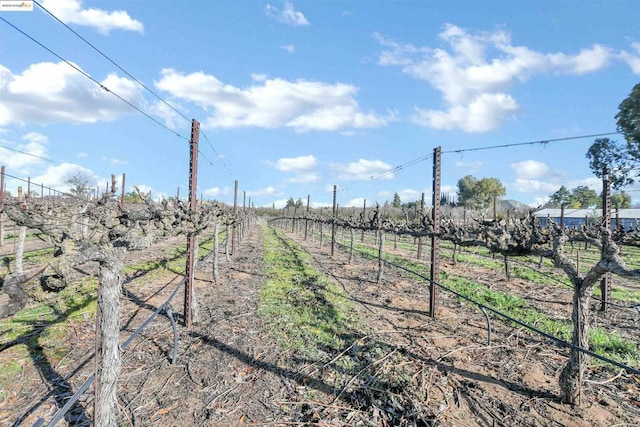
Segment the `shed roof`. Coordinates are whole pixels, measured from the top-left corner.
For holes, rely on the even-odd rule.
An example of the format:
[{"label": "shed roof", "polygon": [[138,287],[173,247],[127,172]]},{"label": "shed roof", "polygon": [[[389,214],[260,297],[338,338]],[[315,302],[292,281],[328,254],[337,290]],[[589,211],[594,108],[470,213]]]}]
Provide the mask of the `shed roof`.
[{"label": "shed roof", "polygon": [[[602,217],[602,209],[571,209],[565,208],[564,216],[566,218]],[[617,210],[612,210],[611,214],[612,218],[618,217],[622,219],[640,219],[640,209],[621,209]],[[561,209],[553,208],[545,208],[547,209],[542,209],[533,213],[534,216],[539,217],[545,217],[560,218],[561,214]]]}]

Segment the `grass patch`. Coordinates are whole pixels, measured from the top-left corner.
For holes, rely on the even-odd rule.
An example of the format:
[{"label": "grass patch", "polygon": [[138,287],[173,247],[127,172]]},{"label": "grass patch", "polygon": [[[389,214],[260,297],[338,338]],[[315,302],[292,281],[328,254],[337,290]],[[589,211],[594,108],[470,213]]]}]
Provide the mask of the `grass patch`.
[{"label": "grass patch", "polygon": [[297,352],[309,357],[316,357],[323,353],[332,353],[343,348],[353,335],[355,321],[352,316],[352,305],[342,290],[312,267],[311,257],[296,243],[287,239],[271,228],[264,226],[264,271],[268,279],[261,289],[258,314],[266,323],[266,329],[283,348]]},{"label": "grass patch", "polygon": [[[492,308],[509,316],[559,338],[570,342],[572,335],[572,323],[568,320],[558,320],[551,317],[526,302],[523,298],[509,294],[495,291],[483,285],[461,276],[441,272],[441,284],[472,300]],[[611,359],[621,361],[635,367],[640,365],[640,350],[635,342],[626,339],[614,332],[606,331],[600,328],[591,328],[589,333],[590,349],[595,352]],[[402,266],[424,276],[429,276],[429,267],[421,263],[415,262],[398,255],[384,254],[386,260]],[[370,258],[377,259],[377,250],[368,246],[360,245],[353,246]],[[463,302],[470,304],[465,299]]]},{"label": "grass patch", "polygon": [[3,358],[0,373],[0,388],[5,388],[5,384],[13,383],[27,363],[38,363],[46,359],[47,363],[54,365],[60,361],[69,351],[68,328],[76,323],[80,323],[91,317],[95,316],[97,304],[97,292],[98,278],[91,278],[70,285],[56,293],[47,293],[45,300],[28,306],[24,308],[13,316],[0,320],[0,349],[7,349],[2,351]]}]

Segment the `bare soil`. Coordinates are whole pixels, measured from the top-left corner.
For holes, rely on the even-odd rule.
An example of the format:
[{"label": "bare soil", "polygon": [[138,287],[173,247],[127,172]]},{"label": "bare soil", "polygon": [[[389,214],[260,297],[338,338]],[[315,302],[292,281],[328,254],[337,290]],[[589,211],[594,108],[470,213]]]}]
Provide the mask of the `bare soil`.
[{"label": "bare soil", "polygon": [[[316,361],[283,350],[271,341],[257,314],[259,288],[264,281],[261,225],[254,225],[228,262],[221,256],[220,283],[214,284],[209,263],[198,273],[195,285],[200,311],[199,322],[187,329],[178,321],[179,341],[176,360],[172,363],[173,336],[171,323],[166,315],[157,316],[123,353],[123,368],[119,386],[120,426],[275,426],[306,425],[343,426],[547,426],[640,425],[640,378],[597,365],[586,375],[581,406],[567,406],[558,402],[558,377],[568,353],[520,329],[492,320],[492,343],[488,346],[486,320],[480,311],[443,292],[439,293],[435,319],[429,316],[428,285],[387,267],[383,284],[376,284],[377,262],[357,257],[351,265],[342,249],[331,258],[329,245],[287,233],[311,254],[318,269],[343,288],[361,322],[344,351]],[[81,322],[69,322],[66,355],[55,360],[46,357],[46,337],[12,345],[0,344],[0,366],[10,360],[25,360],[12,384],[4,384],[0,401],[0,425],[33,425],[40,416],[47,422],[93,371],[94,318]],[[172,272],[151,272],[126,277],[121,320],[123,342],[168,298],[183,277]],[[87,392],[60,425],[89,425],[92,418],[92,392]],[[494,287],[528,287],[528,283],[502,280],[501,273],[474,268],[465,273],[490,280]],[[540,304],[562,316],[569,311],[565,296],[540,293]],[[162,249],[178,242],[172,241],[144,252],[130,253],[130,263],[163,258]],[[174,313],[183,313],[181,289],[172,304]]]}]

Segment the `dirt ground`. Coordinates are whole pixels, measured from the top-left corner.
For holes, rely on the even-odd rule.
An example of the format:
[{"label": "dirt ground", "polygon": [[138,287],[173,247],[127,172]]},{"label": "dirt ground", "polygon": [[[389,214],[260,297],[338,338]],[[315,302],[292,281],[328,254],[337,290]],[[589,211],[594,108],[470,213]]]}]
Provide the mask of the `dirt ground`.
[{"label": "dirt ground", "polygon": [[[261,225],[254,224],[229,262],[221,256],[220,283],[214,285],[209,264],[197,273],[196,290],[200,311],[199,322],[187,330],[178,322],[177,358],[172,364],[173,340],[172,326],[166,315],[159,315],[123,352],[123,368],[119,386],[120,426],[289,426],[293,425],[358,426],[627,426],[640,425],[640,378],[614,370],[594,366],[585,380],[581,407],[559,404],[557,380],[568,354],[546,341],[529,335],[523,330],[492,321],[492,343],[488,346],[485,316],[478,309],[462,303],[445,293],[440,293],[435,319],[428,316],[428,285],[387,268],[383,285],[376,284],[377,262],[358,258],[350,265],[347,254],[339,250],[332,259],[328,245],[287,233],[310,253],[318,269],[344,289],[351,300],[362,327],[345,351],[325,360],[309,360],[279,349],[267,337],[256,311],[263,274]],[[0,425],[33,425],[40,416],[48,422],[65,401],[93,371],[94,321],[73,325],[67,338],[70,352],[59,361],[42,360],[40,348],[29,348],[22,372],[6,392],[7,399],[0,400]],[[182,276],[167,272],[161,275],[152,272],[126,277],[121,321],[123,342],[165,301],[177,286]],[[86,393],[60,425],[89,425],[92,414],[92,393]],[[24,345],[15,345],[0,351],[0,363],[24,354]],[[131,262],[159,259],[159,247],[131,255]],[[552,295],[547,300],[560,315],[569,308]],[[182,313],[182,290],[172,303],[174,313]],[[498,273],[473,270],[468,274],[489,277]],[[496,279],[494,286],[512,286],[517,284]]]}]

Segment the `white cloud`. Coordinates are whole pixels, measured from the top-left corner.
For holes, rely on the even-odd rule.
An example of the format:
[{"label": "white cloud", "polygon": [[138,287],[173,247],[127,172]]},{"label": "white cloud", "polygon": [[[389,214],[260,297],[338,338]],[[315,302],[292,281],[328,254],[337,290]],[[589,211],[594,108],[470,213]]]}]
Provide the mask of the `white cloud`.
[{"label": "white cloud", "polygon": [[517,178],[509,187],[510,190],[514,190],[518,192],[528,194],[532,194],[543,193],[550,194],[558,190],[561,184],[551,182],[532,179],[521,178]]},{"label": "white cloud", "polygon": [[126,11],[119,10],[110,12],[102,9],[96,9],[92,8],[88,9],[83,8],[82,0],[42,0],[42,6],[66,24],[75,24],[83,26],[94,27],[99,33],[106,34],[113,30],[122,30],[133,31],[141,33],[145,30],[142,23],[130,17]]},{"label": "white cloud", "polygon": [[515,171],[518,178],[524,178],[533,179],[537,178],[546,177],[550,174],[550,170],[548,166],[544,163],[538,161],[532,160],[528,160],[524,161],[510,164],[509,166]]},{"label": "white cloud", "polygon": [[[45,124],[57,122],[78,123],[95,123],[101,121],[111,121],[123,115],[136,112],[132,108],[88,79],[65,63],[45,63],[33,64],[21,74],[14,74],[7,68],[0,64],[0,125],[34,123]],[[144,101],[138,84],[133,81],[110,74],[101,83],[102,85],[135,105],[140,105]]]},{"label": "white cloud", "polygon": [[165,125],[171,129],[176,129],[184,124],[186,119],[177,112],[188,110],[185,107],[174,101],[172,102],[171,107],[166,103],[161,101],[150,103],[148,113],[158,116],[163,120]]},{"label": "white cloud", "polygon": [[340,83],[333,84],[304,80],[288,81],[280,78],[268,79],[258,82],[246,88],[242,88],[224,84],[214,76],[199,72],[184,74],[172,69],[163,69],[160,80],[155,82],[156,86],[176,97],[193,102],[206,109],[212,110],[212,115],[206,119],[206,126],[218,128],[234,128],[249,127],[268,128],[289,127],[301,132],[313,130],[333,131],[348,128],[374,128],[384,126],[394,117],[385,117],[361,111],[354,97],[358,89],[351,85]]},{"label": "white cloud", "polygon": [[[373,176],[391,170],[392,166],[379,160],[373,160],[359,159],[358,161],[345,164],[335,163],[330,164],[330,168],[337,172],[337,178],[340,180],[368,180]],[[393,179],[396,175],[393,173],[388,173],[379,177],[382,179]]]},{"label": "white cloud", "polygon": [[483,165],[482,161],[472,161],[470,162],[456,161],[455,164],[457,167],[464,168],[470,173],[472,173],[477,172],[481,170]]},{"label": "white cloud", "polygon": [[260,82],[267,80],[268,76],[267,74],[261,73],[252,73],[251,75],[251,79],[255,81]]},{"label": "white cloud", "polygon": [[420,200],[421,198],[421,192],[416,190],[410,189],[404,189],[397,192],[401,200],[401,202],[405,203],[413,201]]},{"label": "white cloud", "polygon": [[289,53],[294,53],[296,49],[294,45],[290,44],[286,45],[280,46],[280,48],[288,52]]},{"label": "white cloud", "polygon": [[634,74],[640,75],[640,42],[633,42],[631,46],[633,52],[629,52],[625,51],[620,52],[619,56],[622,60],[628,64]]},{"label": "white cloud", "polygon": [[581,50],[577,54],[553,53],[542,53],[512,43],[510,34],[503,30],[473,33],[451,24],[446,24],[439,35],[445,48],[419,47],[409,44],[402,44],[380,34],[373,35],[384,48],[378,59],[379,65],[400,67],[408,75],[427,82],[441,93],[447,108],[443,110],[417,108],[413,119],[417,124],[442,129],[458,129],[468,132],[484,132],[497,128],[514,113],[518,110],[518,102],[507,92],[513,85],[523,82],[537,74],[558,74],[579,75],[597,71],[607,66],[616,56],[611,49],[597,44]]},{"label": "white cloud", "polygon": [[306,183],[317,182],[321,180],[321,175],[315,172],[308,172],[310,173],[305,173],[299,174],[287,180],[288,182],[293,183],[299,184],[302,183]]},{"label": "white cloud", "polygon": [[288,199],[279,199],[270,203],[262,205],[262,207],[268,208],[272,208],[273,207],[277,209],[281,209],[285,207],[287,203]]},{"label": "white cloud", "polygon": [[31,132],[21,137],[22,142],[16,142],[4,139],[0,140],[1,144],[8,148],[0,147],[0,159],[2,159],[2,164],[9,165],[14,172],[21,175],[31,174],[32,167],[43,164],[46,161],[47,155],[46,147],[48,142],[46,136],[35,132]]},{"label": "white cloud", "polygon": [[211,187],[213,188],[205,189],[203,193],[208,196],[215,197],[231,194],[231,188],[229,187],[222,187],[224,188],[216,187]]},{"label": "white cloud", "polygon": [[115,166],[122,165],[127,165],[128,163],[124,160],[121,159],[104,156],[103,155],[102,160],[108,161],[111,165]]},{"label": "white cloud", "polygon": [[308,171],[316,167],[317,163],[316,158],[312,155],[308,155],[306,156],[301,156],[293,158],[280,158],[275,164],[276,169],[285,172],[299,172]]},{"label": "white cloud", "polygon": [[89,156],[88,153],[84,152],[78,152],[76,155],[76,156],[78,159],[87,158]]},{"label": "white cloud", "polygon": [[270,4],[265,7],[265,12],[270,16],[276,19],[277,21],[287,25],[296,26],[306,26],[310,24],[308,20],[305,18],[304,14],[300,12],[295,10],[293,4],[286,0],[283,0],[283,8],[284,9],[280,10]]},{"label": "white cloud", "polygon": [[496,128],[510,115],[518,110],[518,105],[511,96],[503,94],[482,94],[467,105],[454,105],[448,111],[430,110],[423,110],[416,107],[416,113],[411,117],[413,122],[420,125],[437,129],[447,130],[460,129],[469,133],[475,133],[486,132]]},{"label": "white cloud", "polygon": [[[32,183],[37,184],[41,183],[45,186],[63,192],[68,192],[70,187],[67,181],[75,176],[79,175],[86,179],[90,188],[97,188],[102,182],[106,182],[106,179],[102,179],[92,170],[76,164],[68,163],[62,163],[62,164],[50,166],[41,174],[31,178]],[[47,193],[47,189],[45,187],[45,193]]]},{"label": "white cloud", "polygon": [[271,186],[262,189],[250,191],[247,191],[246,194],[248,196],[256,197],[274,195],[281,195],[284,193],[283,192]]},{"label": "white cloud", "polygon": [[509,189],[522,193],[529,194],[550,194],[558,190],[563,183],[563,173],[550,169],[545,163],[534,160],[526,160],[519,162],[512,163],[508,166],[515,171],[516,175],[515,181],[509,185]]},{"label": "white cloud", "polygon": [[348,201],[344,206],[345,207],[357,207],[362,208],[364,205],[366,199],[363,197],[358,197],[360,198],[355,198]]},{"label": "white cloud", "polygon": [[[442,185],[441,188],[441,194],[449,194],[456,195],[458,190],[458,189],[457,185]],[[427,190],[429,191],[425,191],[426,196],[426,203],[429,204],[431,203],[431,189]]]}]

